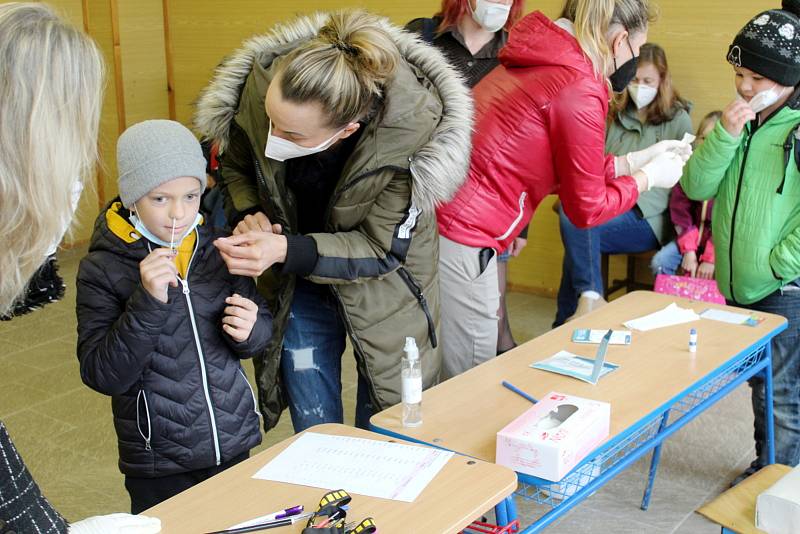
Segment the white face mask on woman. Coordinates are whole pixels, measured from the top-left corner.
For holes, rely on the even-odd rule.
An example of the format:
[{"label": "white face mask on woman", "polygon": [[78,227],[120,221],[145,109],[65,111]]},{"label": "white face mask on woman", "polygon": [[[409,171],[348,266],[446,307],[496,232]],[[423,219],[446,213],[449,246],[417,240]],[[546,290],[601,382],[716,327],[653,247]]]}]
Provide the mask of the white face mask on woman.
[{"label": "white face mask on woman", "polygon": [[634,102],[638,110],[641,109],[651,104],[655,99],[658,93],[658,89],[645,84],[638,84],[632,83],[628,85],[628,91],[631,98]]},{"label": "white face mask on woman", "polygon": [[314,147],[304,147],[296,144],[289,140],[271,135],[271,124],[270,122],[267,141],[265,148],[265,157],[283,162],[288,159],[306,156],[324,151],[334,144],[338,140],[337,136],[343,132],[344,128],[322,143]]},{"label": "white face mask on woman", "polygon": [[476,0],[476,7],[472,12],[473,19],[485,30],[493,33],[503,28],[507,21],[511,9],[511,5],[500,4],[486,0]]}]

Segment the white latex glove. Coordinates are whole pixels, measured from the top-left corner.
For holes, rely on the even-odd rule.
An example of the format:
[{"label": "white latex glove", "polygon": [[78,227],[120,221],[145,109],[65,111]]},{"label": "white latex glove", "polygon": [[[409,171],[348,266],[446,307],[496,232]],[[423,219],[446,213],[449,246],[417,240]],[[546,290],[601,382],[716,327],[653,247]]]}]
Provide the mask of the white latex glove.
[{"label": "white latex glove", "polygon": [[644,165],[639,171],[646,175],[649,190],[655,187],[668,189],[672,187],[680,180],[685,162],[682,156],[670,151],[655,156],[652,160]]},{"label": "white latex glove", "polygon": [[684,161],[688,160],[692,152],[691,144],[683,141],[673,140],[666,140],[655,144],[643,150],[629,153],[625,155],[629,168],[631,174],[640,169],[654,158],[661,154],[669,152],[674,153],[681,156]]},{"label": "white latex glove", "polygon": [[124,513],[115,513],[110,515],[90,517],[81,521],[70,524],[68,531],[69,534],[155,534],[161,532],[161,521],[157,518],[132,515]]}]

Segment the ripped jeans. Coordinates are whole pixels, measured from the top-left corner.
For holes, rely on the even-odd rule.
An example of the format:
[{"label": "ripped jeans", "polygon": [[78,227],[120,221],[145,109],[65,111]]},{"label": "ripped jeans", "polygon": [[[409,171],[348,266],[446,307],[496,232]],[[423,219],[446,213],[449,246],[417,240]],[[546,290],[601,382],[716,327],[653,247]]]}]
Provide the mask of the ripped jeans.
[{"label": "ripped jeans", "polygon": [[[282,348],[281,371],[284,386],[287,393],[292,422],[296,433],[315,425],[325,423],[343,423],[341,372],[342,355],[345,349],[346,330],[339,312],[339,306],[329,287],[298,278]],[[357,390],[355,423],[357,427],[367,429],[374,410],[369,397],[368,383],[359,373]]]}]

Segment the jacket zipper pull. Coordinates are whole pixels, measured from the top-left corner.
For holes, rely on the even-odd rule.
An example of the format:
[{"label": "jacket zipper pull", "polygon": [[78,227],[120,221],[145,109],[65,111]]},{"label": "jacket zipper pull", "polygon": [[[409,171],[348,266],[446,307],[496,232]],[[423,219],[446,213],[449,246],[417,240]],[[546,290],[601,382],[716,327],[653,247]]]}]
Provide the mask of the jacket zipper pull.
[{"label": "jacket zipper pull", "polygon": [[190,291],[188,284],[188,283],[189,282],[182,278],[179,278],[180,281],[182,286],[182,293],[185,295],[189,295]]},{"label": "jacket zipper pull", "polygon": [[152,450],[150,442],[151,441],[150,438],[146,438],[145,441],[145,449],[146,451],[150,451]]}]

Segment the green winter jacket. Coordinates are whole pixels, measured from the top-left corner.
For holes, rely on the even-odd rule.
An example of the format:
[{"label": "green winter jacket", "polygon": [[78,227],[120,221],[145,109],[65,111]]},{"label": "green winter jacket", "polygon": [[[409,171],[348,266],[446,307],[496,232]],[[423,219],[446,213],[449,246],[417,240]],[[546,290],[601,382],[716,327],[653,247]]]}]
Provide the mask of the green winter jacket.
[{"label": "green winter jacket", "polygon": [[[800,103],[797,91],[786,104],[758,127],[753,121],[739,137],[733,138],[719,122],[687,163],[680,183],[688,197],[694,200],[715,199],[712,223],[716,253],[716,279],[721,292],[729,299],[741,304],[749,304],[760,300],[800,276],[800,173],[794,157],[794,137],[792,133],[800,124]],[[788,137],[790,146],[785,146]]]},{"label": "green winter jacket", "polygon": [[[309,280],[330,285],[341,306],[341,313],[355,352],[359,371],[368,378],[372,400],[380,410],[400,402],[400,361],[406,335],[415,337],[420,350],[425,388],[437,383],[441,359],[436,340],[439,313],[438,262],[438,237],[434,207],[450,199],[464,181],[469,160],[473,105],[468,90],[440,53],[403,30],[384,21],[384,29],[391,35],[404,59],[386,88],[381,108],[365,126],[333,193],[326,216],[327,232],[310,234],[316,243],[319,258]],[[273,62],[318,33],[328,17],[322,12],[251,39],[222,64],[199,100],[194,124],[202,135],[220,143],[222,179],[229,217],[262,209],[273,223],[280,223],[287,234],[297,233],[297,201],[285,182],[285,165],[263,155],[269,127],[263,101],[274,72]],[[283,406],[278,375],[281,348],[295,285],[295,276],[282,274],[279,265],[260,276],[259,287],[269,303],[274,317],[272,341],[264,355],[254,358],[262,413],[267,430],[276,424]]]},{"label": "green winter jacket", "polygon": [[[672,119],[657,125],[651,124],[644,124],[640,121],[636,107],[631,104],[616,116],[607,129],[605,149],[607,153],[622,155],[635,151],[642,150],[658,142],[665,140],[681,140],[685,133],[692,133],[692,125],[689,113],[690,109],[679,108]],[[671,189],[656,188],[640,193],[637,203],[643,217],[650,226],[659,243],[663,245],[672,238],[672,228],[669,218],[668,204]]]}]

